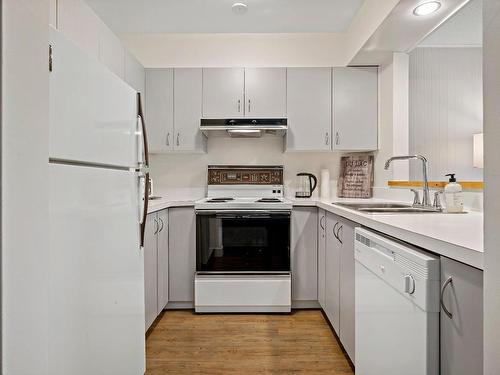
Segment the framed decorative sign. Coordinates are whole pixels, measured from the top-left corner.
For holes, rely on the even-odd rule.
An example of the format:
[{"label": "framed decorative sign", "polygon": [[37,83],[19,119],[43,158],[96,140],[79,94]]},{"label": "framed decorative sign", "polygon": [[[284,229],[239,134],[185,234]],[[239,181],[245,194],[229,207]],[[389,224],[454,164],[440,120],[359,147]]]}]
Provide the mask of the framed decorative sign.
[{"label": "framed decorative sign", "polygon": [[337,192],[338,197],[343,198],[371,198],[373,194],[373,186],[374,174],[373,169],[374,159],[373,155],[363,154],[358,155],[342,156],[338,181]]}]

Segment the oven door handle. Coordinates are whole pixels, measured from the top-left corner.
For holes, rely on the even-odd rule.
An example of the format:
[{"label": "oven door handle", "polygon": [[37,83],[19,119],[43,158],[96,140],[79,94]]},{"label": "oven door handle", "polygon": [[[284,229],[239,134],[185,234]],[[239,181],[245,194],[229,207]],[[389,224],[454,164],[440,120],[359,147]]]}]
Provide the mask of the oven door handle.
[{"label": "oven door handle", "polygon": [[208,216],[215,216],[218,218],[263,218],[286,217],[290,217],[292,212],[288,211],[272,211],[268,210],[244,211],[229,211],[201,210],[197,210],[196,213],[197,215]]}]

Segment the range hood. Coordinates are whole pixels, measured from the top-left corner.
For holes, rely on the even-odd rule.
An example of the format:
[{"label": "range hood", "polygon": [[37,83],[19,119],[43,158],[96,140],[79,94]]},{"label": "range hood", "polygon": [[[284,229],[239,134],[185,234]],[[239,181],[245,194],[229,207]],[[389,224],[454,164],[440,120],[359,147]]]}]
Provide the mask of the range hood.
[{"label": "range hood", "polygon": [[200,125],[200,129],[207,137],[214,136],[228,136],[236,138],[258,138],[266,134],[278,136],[285,136],[287,129],[287,118],[259,119],[240,118],[238,119],[201,119]]}]

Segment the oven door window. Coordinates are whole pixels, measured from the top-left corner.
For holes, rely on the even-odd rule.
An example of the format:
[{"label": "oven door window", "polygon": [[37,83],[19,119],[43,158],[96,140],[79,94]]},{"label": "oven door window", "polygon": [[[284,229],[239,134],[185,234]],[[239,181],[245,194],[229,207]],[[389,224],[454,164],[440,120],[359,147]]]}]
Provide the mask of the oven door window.
[{"label": "oven door window", "polygon": [[290,271],[290,213],[279,214],[254,215],[248,214],[227,214],[197,215],[197,271],[212,272],[285,272]]}]

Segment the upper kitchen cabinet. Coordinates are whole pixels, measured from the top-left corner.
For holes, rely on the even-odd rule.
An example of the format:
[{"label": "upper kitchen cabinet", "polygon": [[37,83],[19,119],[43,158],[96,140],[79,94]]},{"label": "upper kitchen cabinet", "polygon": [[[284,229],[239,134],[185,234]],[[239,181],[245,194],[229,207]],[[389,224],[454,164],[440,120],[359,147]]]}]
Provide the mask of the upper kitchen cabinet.
[{"label": "upper kitchen cabinet", "polygon": [[286,89],[287,85],[287,70],[284,68],[245,68],[245,116],[259,118],[281,118],[286,117],[287,111]]},{"label": "upper kitchen cabinet", "polygon": [[149,147],[149,151],[153,153],[165,152],[173,150],[174,124],[173,108],[174,104],[173,75],[173,69],[146,69],[146,107],[145,120]]},{"label": "upper kitchen cabinet", "polygon": [[244,68],[205,68],[203,71],[203,118],[238,118],[244,116],[244,85],[245,73]]},{"label": "upper kitchen cabinet", "polygon": [[200,121],[202,114],[202,69],[190,68],[176,69],[174,71],[174,133],[173,144],[174,150],[181,151],[185,151],[202,152],[206,151],[206,138],[199,130]]},{"label": "upper kitchen cabinet", "polygon": [[287,151],[327,151],[331,150],[332,111],[332,68],[288,68],[287,73],[287,112],[288,122],[287,143],[286,147]]},{"label": "upper kitchen cabinet", "polygon": [[375,67],[339,67],[334,69],[333,88],[333,119],[334,139],[333,146],[334,150],[357,151],[363,151],[376,150],[378,147],[378,69]]},{"label": "upper kitchen cabinet", "polygon": [[256,118],[277,118],[286,117],[286,68],[205,68],[203,72],[203,118],[239,118],[243,117]]}]

